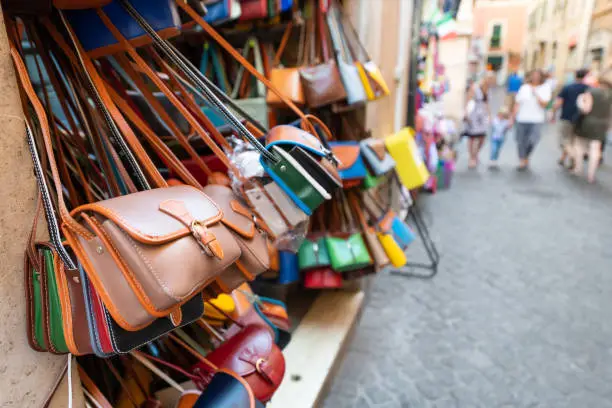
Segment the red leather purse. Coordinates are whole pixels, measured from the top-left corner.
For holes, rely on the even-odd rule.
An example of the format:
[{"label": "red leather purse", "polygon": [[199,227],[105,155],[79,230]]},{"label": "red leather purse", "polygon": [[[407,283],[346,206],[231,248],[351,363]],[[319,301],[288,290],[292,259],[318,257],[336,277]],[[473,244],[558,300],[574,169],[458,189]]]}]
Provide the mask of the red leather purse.
[{"label": "red leather purse", "polygon": [[310,270],[305,273],[304,282],[304,287],[310,289],[331,289],[342,288],[343,282],[342,274],[335,272],[328,267]]}]

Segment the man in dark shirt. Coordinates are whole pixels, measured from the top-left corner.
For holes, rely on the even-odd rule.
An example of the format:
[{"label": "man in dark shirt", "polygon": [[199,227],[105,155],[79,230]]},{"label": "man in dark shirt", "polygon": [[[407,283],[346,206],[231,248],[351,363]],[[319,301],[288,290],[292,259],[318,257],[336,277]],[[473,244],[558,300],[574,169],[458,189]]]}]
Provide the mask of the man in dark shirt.
[{"label": "man in dark shirt", "polygon": [[[556,116],[557,110],[561,107],[560,125],[559,123],[560,142],[562,153],[558,163],[562,166],[565,166],[565,162],[568,157],[573,161],[573,157],[571,153],[573,142],[575,137],[574,132],[574,125],[579,116],[579,113],[576,102],[579,95],[585,92],[589,87],[583,82],[589,71],[585,69],[580,69],[575,74],[576,80],[574,83],[564,86],[557,98],[554,105],[553,120]],[[569,167],[573,167],[572,162]]]}]

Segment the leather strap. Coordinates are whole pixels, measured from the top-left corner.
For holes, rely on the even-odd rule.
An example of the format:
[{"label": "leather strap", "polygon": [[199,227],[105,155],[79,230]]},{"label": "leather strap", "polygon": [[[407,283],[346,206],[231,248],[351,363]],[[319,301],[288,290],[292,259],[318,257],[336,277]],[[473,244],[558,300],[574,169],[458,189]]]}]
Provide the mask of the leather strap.
[{"label": "leather strap", "polygon": [[132,351],[131,354],[133,355],[137,355],[142,358],[155,362],[173,370],[179,373],[193,381],[198,381],[202,379],[195,375],[188,372],[177,365],[173,364],[162,359],[139,351]]},{"label": "leather strap", "polygon": [[[48,408],[52,400],[54,395],[59,387],[63,379],[67,372],[68,368],[68,363],[66,363],[61,371],[58,375],[43,403],[42,408]],[[68,398],[72,398],[71,394],[70,396],[69,394]],[[72,356],[68,357],[72,359]]]},{"label": "leather strap", "polygon": [[[75,54],[79,63],[83,66],[85,75],[90,79],[92,84],[94,97],[98,95],[100,103],[98,107],[102,112],[110,115],[109,125],[111,130],[115,124],[119,129],[115,132],[118,144],[123,140],[123,136],[151,180],[155,187],[167,187],[167,184],[142,146],[136,136],[119,111],[108,94],[98,73],[90,58],[82,48],[72,28],[66,20],[62,11],[58,12],[64,24],[75,49]],[[52,33],[57,42],[57,37],[61,37],[53,25],[45,18],[46,27]],[[134,170],[139,170],[137,166]]]},{"label": "leather strap", "polygon": [[197,359],[205,364],[213,371],[217,371],[218,367],[203,356],[179,338],[173,333],[168,333],[168,337],[185,349],[189,353]]},{"label": "leather strap", "polygon": [[280,42],[279,47],[274,57],[272,67],[276,67],[280,64],[280,60],[285,49],[291,36],[292,31],[293,27],[293,21],[290,21],[287,25],[284,32]]},{"label": "leather strap", "polygon": [[111,404],[89,376],[81,366],[77,364],[80,379],[83,384],[85,388],[98,405],[102,408],[113,408]]},{"label": "leather strap", "polygon": [[198,15],[189,5],[184,2],[177,2],[177,5],[183,9],[189,16],[195,20],[197,24],[223,48],[238,62],[242,65],[254,76],[266,86],[271,91],[278,96],[281,101],[297,114],[302,120],[302,128],[316,136],[318,136],[313,126],[308,120],[303,112],[288,98],[266,78],[260,73],[235,49],[215,30]]}]

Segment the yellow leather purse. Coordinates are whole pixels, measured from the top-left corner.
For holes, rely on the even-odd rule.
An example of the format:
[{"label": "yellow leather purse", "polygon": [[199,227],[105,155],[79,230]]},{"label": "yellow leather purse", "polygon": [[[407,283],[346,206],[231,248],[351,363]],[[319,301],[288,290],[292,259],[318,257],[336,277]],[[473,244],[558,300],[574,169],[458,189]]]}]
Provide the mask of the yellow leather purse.
[{"label": "yellow leather purse", "polygon": [[430,174],[414,139],[414,131],[410,128],[406,127],[385,139],[385,144],[388,151],[396,163],[396,171],[402,184],[409,190],[419,187],[425,184],[429,178]]},{"label": "yellow leather purse", "polygon": [[[228,319],[226,315],[231,315],[235,309],[235,303],[233,299],[230,295],[224,294],[220,294],[218,297],[209,301],[213,306],[207,303],[206,301],[204,309],[204,318],[208,321],[209,319],[212,320],[224,321]],[[226,314],[221,313],[220,310]]]},{"label": "yellow leather purse", "polygon": [[400,247],[393,237],[389,234],[382,233],[378,233],[378,238],[389,259],[394,267],[401,267],[405,266],[407,262],[407,258],[404,252]]}]

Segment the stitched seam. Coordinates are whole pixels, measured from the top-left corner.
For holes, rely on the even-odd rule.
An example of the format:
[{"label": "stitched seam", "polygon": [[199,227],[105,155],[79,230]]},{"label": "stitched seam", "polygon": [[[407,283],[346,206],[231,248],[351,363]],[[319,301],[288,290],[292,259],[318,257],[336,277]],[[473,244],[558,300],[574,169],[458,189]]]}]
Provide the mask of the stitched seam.
[{"label": "stitched seam", "polygon": [[139,247],[129,235],[122,231],[121,231],[128,241],[136,251],[139,257],[143,262],[149,271],[154,277],[157,282],[162,288],[166,294],[178,301],[182,300],[182,298],[176,295],[174,292],[160,276],[152,265],[150,261],[142,251]]}]

